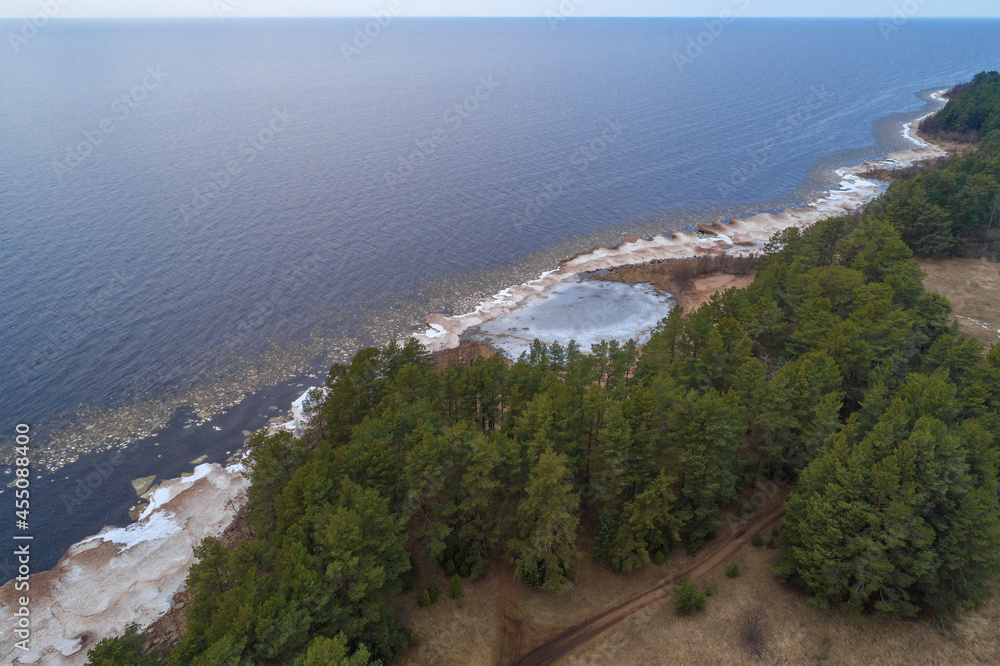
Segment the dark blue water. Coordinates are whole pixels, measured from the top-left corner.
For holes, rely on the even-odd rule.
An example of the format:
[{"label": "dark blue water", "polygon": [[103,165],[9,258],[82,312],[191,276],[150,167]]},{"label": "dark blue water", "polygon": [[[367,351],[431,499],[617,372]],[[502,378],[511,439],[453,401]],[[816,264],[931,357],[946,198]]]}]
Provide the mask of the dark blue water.
[{"label": "dark blue water", "polygon": [[[676,59],[705,28],[700,20],[591,20],[561,23],[555,31],[546,20],[395,20],[364,48],[345,57],[357,21],[62,22],[48,25],[16,51],[0,42],[0,423],[8,443],[17,421],[36,427],[34,529],[40,550],[34,566],[51,565],[70,543],[109,524],[122,524],[135,497],[127,481],[142,475],[177,476],[202,452],[219,461],[296,394],[305,375],[362,345],[406,332],[431,310],[460,309],[477,298],[534,274],[565,254],[632,233],[676,230],[693,222],[802,201],[836,182],[829,168],[905,147],[899,124],[926,108],[917,92],[959,82],[998,64],[996,21],[911,21],[885,39],[876,21],[738,20],[679,66]],[[61,496],[110,453],[82,455],[138,438],[81,511],[68,512]],[[9,544],[11,495],[0,495],[0,541]],[[0,23],[3,36],[21,24]]]}]

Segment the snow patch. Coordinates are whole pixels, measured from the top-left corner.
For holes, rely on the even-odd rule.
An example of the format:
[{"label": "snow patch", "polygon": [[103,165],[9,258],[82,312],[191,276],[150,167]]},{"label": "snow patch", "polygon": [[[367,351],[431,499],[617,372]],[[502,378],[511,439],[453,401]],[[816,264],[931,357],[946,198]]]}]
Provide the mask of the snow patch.
[{"label": "snow patch", "polygon": [[150,497],[149,504],[139,517],[140,522],[152,515],[155,511],[163,506],[196,481],[209,475],[219,467],[212,464],[204,463],[195,468],[192,476],[177,479],[174,483],[161,485]]},{"label": "snow patch", "polygon": [[116,528],[87,539],[80,543],[86,543],[98,539],[126,546],[121,551],[126,551],[141,543],[164,539],[180,531],[181,527],[172,520],[175,514],[162,511],[152,515],[146,521],[144,517],[140,517],[140,522],[134,523],[123,528]]}]

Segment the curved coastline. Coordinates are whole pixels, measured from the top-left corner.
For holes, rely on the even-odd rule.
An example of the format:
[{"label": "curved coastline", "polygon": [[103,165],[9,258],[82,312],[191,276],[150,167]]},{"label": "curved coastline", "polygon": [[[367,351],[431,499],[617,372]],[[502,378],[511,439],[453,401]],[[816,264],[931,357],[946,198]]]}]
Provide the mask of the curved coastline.
[{"label": "curved coastline", "polygon": [[[84,664],[88,650],[104,637],[120,634],[132,622],[146,627],[169,611],[175,594],[183,588],[188,569],[194,562],[192,548],[207,536],[220,536],[234,521],[245,501],[249,484],[242,465],[199,464],[193,476],[163,482],[136,523],[123,528],[106,529],[73,545],[51,571],[32,575],[32,650],[23,654],[14,649],[10,633],[15,624],[16,593],[13,580],[0,587],[0,658],[7,663],[47,663]],[[515,310],[527,300],[581,273],[647,262],[726,254],[743,254],[761,249],[775,232],[792,227],[805,228],[825,218],[849,213],[864,207],[880,193],[883,183],[862,176],[874,168],[896,169],[947,156],[946,150],[920,139],[916,128],[939,108],[904,125],[902,132],[916,147],[887,155],[882,159],[836,170],[842,186],[801,208],[697,225],[698,233],[681,231],[645,239],[630,237],[614,248],[599,246],[571,256],[533,280],[503,289],[467,314],[451,316],[436,313],[427,317],[428,329],[412,335],[434,352],[457,347],[466,330]],[[945,88],[931,96],[943,105]]]},{"label": "curved coastline", "polygon": [[[697,225],[698,233],[679,231],[646,239],[630,237],[616,247],[599,246],[562,260],[556,269],[544,272],[536,279],[501,290],[468,313],[456,315],[432,314],[426,318],[428,329],[412,335],[433,353],[457,347],[466,331],[517,309],[528,300],[581,273],[655,261],[727,254],[744,254],[760,250],[775,233],[792,227],[805,228],[824,219],[855,212],[877,198],[885,184],[880,181],[864,178],[864,174],[876,168],[893,170],[948,156],[945,150],[920,138],[918,131],[921,122],[939,111],[940,107],[903,125],[901,133],[917,147],[892,153],[880,159],[834,170],[841,179],[841,187],[797,209],[787,208],[779,213],[762,213],[725,222],[721,220]],[[946,101],[943,95],[951,88],[940,88],[929,96],[943,107]]]}]

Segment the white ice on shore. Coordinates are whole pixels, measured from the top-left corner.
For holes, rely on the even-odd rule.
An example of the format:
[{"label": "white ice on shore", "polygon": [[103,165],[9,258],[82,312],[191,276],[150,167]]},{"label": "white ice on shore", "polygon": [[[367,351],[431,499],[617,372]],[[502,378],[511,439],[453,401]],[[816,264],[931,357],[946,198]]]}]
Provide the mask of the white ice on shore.
[{"label": "white ice on shore", "polygon": [[278,425],[272,426],[268,429],[268,434],[273,434],[284,431],[289,432],[298,437],[303,435],[306,427],[311,420],[313,407],[320,402],[330,389],[323,387],[310,387],[298,398],[292,404],[291,410],[292,420]]},{"label": "white ice on shore", "polygon": [[193,476],[165,481],[154,494],[149,507],[136,523],[120,528],[109,528],[72,546],[52,570],[30,575],[31,650],[25,652],[15,647],[16,610],[24,591],[15,590],[15,579],[0,588],[0,664],[85,664],[88,650],[105,637],[121,634],[130,623],[146,627],[170,609],[174,595],[182,588],[189,569],[195,560],[193,550],[206,536],[220,536],[245,501],[248,484],[240,464],[224,468],[216,464],[198,465]]},{"label": "white ice on shore", "polygon": [[623,343],[631,339],[641,343],[646,342],[659,321],[668,315],[674,303],[669,294],[662,293],[651,285],[636,285],[578,279],[561,283],[542,293],[526,299],[518,308],[480,326],[472,332],[472,337],[486,341],[512,359],[527,351],[535,338],[550,344],[556,341],[565,347],[573,339],[589,354],[591,345],[606,340],[616,340]]},{"label": "white ice on shore", "polygon": [[85,540],[81,544],[97,539],[123,545],[125,551],[143,542],[164,539],[178,532],[181,528],[173,519],[173,513],[159,512],[151,516],[147,520],[131,524],[125,527],[113,529]]},{"label": "white ice on shore", "polygon": [[[874,200],[884,189],[885,183],[865,178],[865,174],[877,168],[895,169],[946,156],[945,151],[920,139],[916,131],[920,122],[932,113],[903,126],[903,133],[914,143],[915,148],[888,155],[882,160],[836,170],[842,185],[800,209],[787,209],[778,213],[763,213],[725,223],[721,221],[697,226],[702,233],[676,232],[647,239],[630,238],[617,247],[597,247],[560,262],[559,268],[544,273],[537,279],[504,289],[478,305],[473,311],[458,315],[433,314],[427,317],[427,330],[412,335],[432,352],[456,348],[465,332],[512,312],[528,299],[538,296],[581,273],[647,262],[727,254],[736,255],[759,251],[775,233],[792,227],[805,228],[825,219],[855,212]],[[933,96],[939,102],[944,102],[941,90]]]},{"label": "white ice on shore", "polygon": [[181,492],[188,486],[210,474],[215,466],[210,464],[203,464],[196,467],[192,475],[189,477],[180,478],[169,484],[164,484],[154,491],[150,497],[148,505],[140,516],[139,521],[143,520],[168,503],[174,497]]}]

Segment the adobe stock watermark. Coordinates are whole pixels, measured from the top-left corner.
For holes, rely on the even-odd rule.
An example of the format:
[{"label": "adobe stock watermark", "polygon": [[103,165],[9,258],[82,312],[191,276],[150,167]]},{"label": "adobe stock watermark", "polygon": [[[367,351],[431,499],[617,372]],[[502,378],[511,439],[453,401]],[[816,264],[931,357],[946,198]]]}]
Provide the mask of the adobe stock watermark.
[{"label": "adobe stock watermark", "polygon": [[285,301],[288,293],[296,291],[306,284],[317,271],[335,265],[338,255],[338,245],[332,241],[312,245],[308,254],[298,260],[296,271],[286,278],[274,280],[269,294],[253,300],[253,306],[250,312],[239,319],[234,329],[225,333],[221,347],[208,356],[204,356],[182,367],[172,364],[150,367],[145,375],[133,374],[132,391],[137,398],[145,395],[154,389],[162,389],[169,384],[192,377],[217,376],[221,368],[219,361],[238,354],[240,345],[269,323],[272,330],[281,330],[287,328],[288,316],[277,305]]},{"label": "adobe stock watermark", "polygon": [[923,7],[930,0],[906,0],[901,4],[894,4],[889,18],[879,20],[878,26],[884,40],[888,40],[892,34],[898,32],[914,17],[918,14]]},{"label": "adobe stock watermark", "polygon": [[216,15],[220,19],[224,19],[227,15],[235,12],[238,8],[244,4],[245,0],[213,0],[213,9]]},{"label": "adobe stock watermark", "polygon": [[749,521],[747,508],[766,507],[773,498],[784,493],[792,481],[784,471],[780,470],[775,473],[773,480],[766,479],[757,481],[754,489],[749,498],[749,504],[744,504],[743,498],[740,499],[741,515],[727,512],[722,515],[722,519],[732,532],[738,534],[742,525]]},{"label": "adobe stock watermark", "polygon": [[60,183],[73,170],[79,166],[96,151],[99,146],[119,127],[116,123],[123,122],[131,117],[134,111],[149,98],[151,93],[162,86],[167,74],[157,65],[148,67],[139,84],[135,86],[115,100],[110,107],[111,115],[105,117],[92,128],[81,130],[84,140],[75,146],[66,146],[66,156],[52,163],[53,170]]},{"label": "adobe stock watermark", "polygon": [[741,187],[758,175],[771,160],[780,147],[781,142],[792,138],[797,130],[813,119],[817,111],[826,106],[835,96],[822,86],[813,87],[810,99],[778,122],[774,133],[757,147],[746,149],[749,155],[743,162],[733,166],[729,182],[719,182],[718,187],[719,196],[724,200],[737,192],[737,188]]},{"label": "adobe stock watermark", "polygon": [[479,77],[479,81],[473,92],[460,101],[449,106],[442,115],[442,125],[434,129],[426,138],[415,140],[415,149],[398,157],[396,170],[383,173],[386,184],[393,190],[402,185],[423,165],[448,142],[450,132],[457,130],[474,116],[493,96],[503,84],[491,74]]},{"label": "adobe stock watermark", "polygon": [[581,7],[586,4],[587,0],[562,0],[555,10],[547,10],[544,15],[548,20],[551,30],[556,31],[561,23],[574,16]]},{"label": "adobe stock watermark", "polygon": [[355,57],[360,55],[366,49],[381,35],[383,30],[390,25],[394,17],[402,13],[402,5],[399,0],[389,0],[384,9],[379,10],[373,14],[373,19],[361,26],[355,26],[353,38],[350,42],[341,42],[341,49],[345,58],[349,63]]},{"label": "adobe stock watermark", "polygon": [[13,51],[17,53],[33,39],[47,26],[50,20],[58,16],[64,6],[69,4],[72,0],[41,0],[36,4],[40,9],[29,18],[22,19],[22,24],[20,30],[8,33],[8,40]]},{"label": "adobe stock watermark", "polygon": [[254,162],[260,154],[286,130],[291,120],[286,109],[275,110],[268,124],[251,133],[237,148],[239,158],[232,160],[226,164],[225,168],[208,175],[201,185],[196,186],[190,202],[179,206],[179,211],[185,222],[189,223],[210,205],[212,201],[230,187],[234,178],[242,174],[246,166]]},{"label": "adobe stock watermark", "polygon": [[93,496],[125,461],[124,455],[119,449],[108,460],[100,463],[95,462],[91,463],[89,470],[79,478],[70,490],[62,494],[61,498],[67,511],[67,516],[71,515]]},{"label": "adobe stock watermark", "polygon": [[608,119],[601,133],[588,142],[580,145],[574,149],[566,168],[561,171],[554,181],[545,184],[540,192],[524,201],[524,213],[512,213],[511,219],[516,230],[520,233],[525,227],[535,223],[547,207],[552,205],[566,194],[567,190],[575,184],[579,176],[587,171],[590,165],[608,151],[610,147],[621,139],[623,132],[627,127],[618,120]]},{"label": "adobe stock watermark", "polygon": [[751,0],[732,0],[735,9],[727,8],[720,13],[718,18],[707,20],[703,22],[705,29],[694,35],[689,36],[685,48],[674,52],[673,57],[674,62],[679,72],[683,73],[686,67],[690,66],[720,39],[728,26],[732,24],[740,13],[745,13],[751,5]]},{"label": "adobe stock watermark", "polygon": [[[38,336],[32,349],[21,355],[15,368],[26,389],[31,389],[35,381],[58,368],[66,354],[82,345],[94,332],[93,320],[101,319],[102,314],[111,315],[131,288],[133,283],[138,276],[137,272],[127,273],[123,270],[116,270],[110,279],[103,281],[99,290],[77,303],[72,312],[67,312],[57,327],[46,327],[44,337]],[[138,260],[140,264],[146,258],[143,254]]]}]

